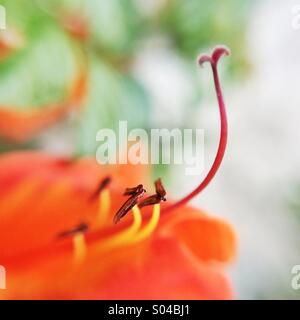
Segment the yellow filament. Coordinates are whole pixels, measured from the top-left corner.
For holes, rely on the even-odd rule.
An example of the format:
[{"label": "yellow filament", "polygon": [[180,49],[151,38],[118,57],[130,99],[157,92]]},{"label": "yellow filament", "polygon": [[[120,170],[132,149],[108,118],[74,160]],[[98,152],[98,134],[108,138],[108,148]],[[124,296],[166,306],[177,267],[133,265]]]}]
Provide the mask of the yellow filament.
[{"label": "yellow filament", "polygon": [[74,251],[74,262],[77,264],[79,264],[83,262],[85,258],[87,249],[86,248],[85,238],[83,233],[77,233],[79,234],[74,235],[73,239]]},{"label": "yellow filament", "polygon": [[104,225],[107,221],[109,216],[111,200],[110,202],[110,193],[108,189],[106,189],[102,191],[99,196],[99,210],[97,216],[97,227],[100,227]]},{"label": "yellow filament", "polygon": [[138,207],[134,206],[132,210],[133,212],[134,219],[132,225],[124,231],[105,240],[98,246],[98,249],[103,250],[108,250],[116,247],[125,245],[129,243],[132,239],[141,226],[142,220],[140,211]]},{"label": "yellow filament", "polygon": [[149,222],[148,223],[142,230],[138,232],[134,238],[133,237],[132,242],[138,242],[143,240],[150,236],[153,232],[158,224],[160,216],[160,206],[159,204],[155,204],[153,210],[152,215]]}]

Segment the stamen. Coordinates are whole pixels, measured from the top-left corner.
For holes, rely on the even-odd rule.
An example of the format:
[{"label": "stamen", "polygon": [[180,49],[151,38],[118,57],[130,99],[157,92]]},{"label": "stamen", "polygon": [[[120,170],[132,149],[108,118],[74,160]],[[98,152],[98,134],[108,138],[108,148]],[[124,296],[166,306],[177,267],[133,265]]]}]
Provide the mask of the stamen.
[{"label": "stamen", "polygon": [[57,235],[57,238],[63,238],[76,235],[76,234],[80,233],[84,233],[88,231],[89,227],[86,223],[80,223],[79,225],[72,229],[68,230],[62,232]]},{"label": "stamen", "polygon": [[147,225],[140,231],[138,233],[133,239],[132,241],[134,242],[138,242],[143,240],[150,236],[153,232],[158,224],[160,217],[160,206],[159,204],[155,204],[153,208],[153,212],[151,217]]},{"label": "stamen", "polygon": [[134,195],[139,194],[142,192],[140,191],[145,191],[142,184],[139,184],[138,186],[131,188],[126,188],[123,195],[126,196],[130,196]]},{"label": "stamen", "polygon": [[78,233],[73,236],[74,253],[74,262],[76,265],[81,264],[84,260],[85,259],[87,250],[85,241],[85,237],[83,233]]},{"label": "stamen", "polygon": [[108,176],[102,180],[101,181],[94,192],[92,194],[90,197],[90,200],[94,200],[94,199],[98,198],[99,194],[106,189],[111,182],[111,177]]},{"label": "stamen", "polygon": [[132,207],[133,215],[133,222],[130,227],[129,227],[125,230],[103,241],[99,244],[98,245],[98,250],[102,251],[105,250],[109,250],[118,247],[126,245],[130,242],[131,242],[134,236],[137,232],[141,226],[142,222],[141,214],[140,211],[137,206]]},{"label": "stamen", "polygon": [[230,50],[225,47],[216,47],[213,52],[211,56],[207,55],[201,55],[198,60],[201,67],[204,62],[208,62],[211,64],[213,75],[216,93],[218,102],[220,117],[221,124],[221,128],[219,144],[216,156],[211,168],[206,176],[196,189],[186,196],[177,202],[170,206],[163,209],[163,212],[165,212],[176,209],[181,206],[185,204],[205,189],[212,180],[219,168],[221,164],[226,149],[228,132],[228,128],[226,110],[221,87],[217,68],[219,60],[221,56],[230,54]]},{"label": "stamen", "polygon": [[164,201],[166,201],[165,197],[166,195],[166,191],[162,183],[161,178],[160,178],[155,181],[155,186],[156,194]]},{"label": "stamen", "polygon": [[138,202],[139,198],[143,196],[146,191],[141,184],[136,187],[132,188],[127,188],[125,191],[124,195],[130,195],[130,196],[117,212],[114,217],[113,221],[115,224],[119,222],[133,207],[135,207]]},{"label": "stamen", "polygon": [[139,208],[143,208],[143,207],[151,205],[158,204],[162,201],[166,201],[165,195],[166,197],[166,192],[164,187],[160,178],[155,181],[155,189],[156,193],[155,194],[150,196],[145,199],[141,200],[139,204]]}]

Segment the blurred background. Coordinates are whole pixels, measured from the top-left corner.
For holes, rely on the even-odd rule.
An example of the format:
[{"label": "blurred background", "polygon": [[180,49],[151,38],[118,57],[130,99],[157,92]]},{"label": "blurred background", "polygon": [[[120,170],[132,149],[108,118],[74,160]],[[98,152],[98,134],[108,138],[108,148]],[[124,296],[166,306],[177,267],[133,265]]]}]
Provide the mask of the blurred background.
[{"label": "blurred background", "polygon": [[[265,0],[256,1],[244,0],[109,0],[0,0],[0,4],[6,8],[6,29],[0,31],[0,152],[24,149],[36,149],[67,156],[95,155],[97,147],[96,134],[100,128],[117,128],[119,120],[127,120],[129,128],[205,128],[205,163],[207,170],[215,155],[219,134],[218,113],[210,68],[197,68],[196,57],[201,52],[210,51],[216,44],[226,44],[232,51],[232,56],[221,62],[221,75],[229,116],[229,145],[223,165],[213,183],[193,202],[210,213],[227,219],[236,229],[239,240],[239,253],[237,259],[229,269],[237,297],[243,299],[300,298],[300,292],[291,288],[292,266],[300,263],[300,107],[299,77],[300,59],[300,12],[300,0],[277,1]],[[195,186],[201,177],[185,177],[183,168],[175,166],[153,166],[153,176],[162,176],[172,197],[182,196]]]}]

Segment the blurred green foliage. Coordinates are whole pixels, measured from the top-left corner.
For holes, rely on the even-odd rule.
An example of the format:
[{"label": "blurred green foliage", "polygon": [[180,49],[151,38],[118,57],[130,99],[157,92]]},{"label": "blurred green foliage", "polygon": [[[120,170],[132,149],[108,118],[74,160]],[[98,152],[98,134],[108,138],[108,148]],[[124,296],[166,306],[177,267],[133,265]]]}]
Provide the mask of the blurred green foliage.
[{"label": "blurred green foliage", "polygon": [[[89,87],[85,105],[79,113],[74,123],[78,143],[75,149],[77,153],[84,154],[94,153],[97,145],[95,140],[96,132],[103,127],[114,128],[119,120],[128,120],[130,127],[140,127],[149,128],[149,123],[151,108],[151,95],[133,75],[132,67],[139,50],[150,37],[163,36],[167,38],[178,56],[192,62],[200,51],[220,43],[228,44],[234,52],[234,57],[230,63],[230,72],[239,74],[247,70],[248,62],[244,49],[246,20],[251,1],[229,0],[210,1],[206,0],[193,0],[185,1],[179,0],[157,1],[157,7],[149,13],[142,8],[144,2],[136,0],[30,0],[0,0],[0,4],[6,6],[8,27],[13,27],[23,34],[25,45],[9,57],[0,62],[0,104],[14,108],[40,107],[45,104],[61,100],[66,93],[67,86],[74,75],[75,69],[74,47],[79,46],[84,50],[89,70]],[[67,13],[74,13],[85,19],[90,33],[89,38],[79,45],[68,36],[61,25],[60,18]]]},{"label": "blurred green foliage", "polygon": [[171,37],[174,47],[187,58],[194,59],[196,53],[205,47],[212,47],[218,44],[226,44],[234,53],[234,58],[231,62],[231,70],[237,68],[241,71],[248,66],[247,56],[244,49],[245,40],[244,36],[247,18],[251,7],[250,1],[230,0],[217,0],[213,1],[201,0],[192,0],[186,1],[178,0],[174,0],[169,2],[160,13],[158,20],[160,28],[166,32]]}]

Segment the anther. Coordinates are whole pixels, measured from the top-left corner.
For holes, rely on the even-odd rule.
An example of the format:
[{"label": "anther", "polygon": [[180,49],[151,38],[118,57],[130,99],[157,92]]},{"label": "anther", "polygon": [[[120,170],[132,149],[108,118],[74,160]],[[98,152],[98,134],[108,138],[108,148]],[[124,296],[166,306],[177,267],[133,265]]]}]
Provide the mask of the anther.
[{"label": "anther", "polygon": [[79,233],[84,233],[88,231],[89,227],[86,223],[80,223],[79,225],[72,229],[68,230],[62,232],[57,235],[58,238],[63,238],[73,236]]},{"label": "anther", "polygon": [[155,187],[156,193],[140,201],[139,205],[138,203],[139,208],[145,207],[146,206],[158,204],[162,201],[166,201],[165,195],[166,197],[166,192],[164,187],[160,178],[159,179],[155,181]]},{"label": "anther", "polygon": [[126,188],[124,195],[128,195],[130,196],[126,201],[121,207],[115,215],[113,221],[115,224],[119,222],[135,205],[137,205],[139,199],[143,196],[146,191],[143,187],[142,183],[136,187],[132,188]]},{"label": "anther", "polygon": [[103,190],[107,188],[111,182],[111,180],[112,180],[110,176],[108,176],[106,177],[100,181],[100,182],[95,191],[91,194],[90,199],[91,200],[95,200]]}]

